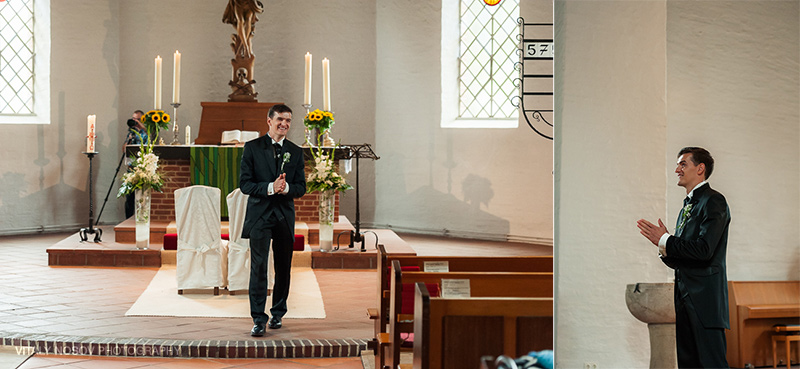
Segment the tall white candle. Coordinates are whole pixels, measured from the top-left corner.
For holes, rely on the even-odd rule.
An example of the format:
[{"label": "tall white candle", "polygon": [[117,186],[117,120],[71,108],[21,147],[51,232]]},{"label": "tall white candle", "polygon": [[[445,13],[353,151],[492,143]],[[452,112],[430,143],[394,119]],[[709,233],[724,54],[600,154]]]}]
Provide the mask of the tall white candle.
[{"label": "tall white candle", "polygon": [[87,118],[87,145],[86,152],[95,152],[95,131],[96,115],[89,115]]},{"label": "tall white candle", "polygon": [[322,61],[323,73],[323,111],[331,111],[330,88],[330,64],[328,59],[324,58]]},{"label": "tall white candle", "polygon": [[181,54],[177,50],[174,54],[174,61],[173,84],[173,91],[172,104],[178,104],[180,99],[180,76],[181,58]]},{"label": "tall white candle", "polygon": [[154,61],[155,65],[154,90],[154,110],[161,110],[161,102],[162,80],[162,58],[159,56],[157,56]]},{"label": "tall white candle", "polygon": [[185,131],[185,143],[186,145],[190,145],[191,143],[191,127],[188,125],[187,124]]},{"label": "tall white candle", "polygon": [[311,94],[312,72],[312,56],[308,51],[305,55],[305,74],[304,97],[304,101],[303,99],[305,105],[311,105]]}]

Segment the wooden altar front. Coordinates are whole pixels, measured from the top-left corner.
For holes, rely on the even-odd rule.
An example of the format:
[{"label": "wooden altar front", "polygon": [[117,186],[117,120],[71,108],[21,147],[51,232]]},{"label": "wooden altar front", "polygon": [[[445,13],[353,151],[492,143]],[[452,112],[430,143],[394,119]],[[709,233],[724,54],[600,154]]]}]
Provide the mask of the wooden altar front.
[{"label": "wooden altar front", "polygon": [[[198,184],[221,188],[221,203],[223,216],[227,216],[227,205],[225,199],[229,192],[238,187],[239,165],[243,146],[193,145],[156,145],[153,152],[159,156],[159,167],[165,180],[162,193],[153,192],[151,203],[151,221],[171,222],[175,219],[174,190]],[[295,201],[296,222],[318,222],[319,193],[308,193]],[[306,160],[306,174],[312,169],[308,164],[311,153],[309,148],[303,148]],[[336,150],[336,159],[346,158],[347,148],[340,148]],[[139,146],[128,146],[127,151],[129,156],[134,155],[139,151]],[[339,218],[339,195],[337,192],[335,200],[335,219]]]}]

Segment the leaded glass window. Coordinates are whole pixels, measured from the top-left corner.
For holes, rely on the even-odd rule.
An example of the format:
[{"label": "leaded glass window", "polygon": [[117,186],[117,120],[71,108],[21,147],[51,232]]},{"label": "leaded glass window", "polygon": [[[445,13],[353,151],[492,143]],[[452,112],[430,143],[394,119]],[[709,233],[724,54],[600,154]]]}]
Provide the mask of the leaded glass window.
[{"label": "leaded glass window", "polygon": [[5,0],[0,3],[0,115],[34,115],[34,21],[33,0]]},{"label": "leaded glass window", "polygon": [[518,118],[518,110],[511,102],[518,92],[514,82],[519,73],[513,66],[520,60],[517,53],[519,28],[517,21],[519,17],[519,0],[502,0],[498,5],[490,6],[479,0],[461,0],[460,13],[459,106],[459,118],[498,119]]}]

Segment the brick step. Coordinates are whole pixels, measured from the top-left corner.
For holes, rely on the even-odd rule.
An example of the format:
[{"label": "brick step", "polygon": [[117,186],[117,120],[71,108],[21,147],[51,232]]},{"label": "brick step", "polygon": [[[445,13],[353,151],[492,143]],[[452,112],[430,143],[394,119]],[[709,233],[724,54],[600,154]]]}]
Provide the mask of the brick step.
[{"label": "brick step", "polygon": [[366,347],[367,339],[308,339],[286,340],[243,340],[237,341],[215,340],[185,340],[134,338],[119,338],[10,333],[0,331],[0,345],[19,347],[25,353],[61,355],[133,357],[233,358],[318,358],[341,357],[358,357]]},{"label": "brick step", "polygon": [[[164,234],[169,233],[177,233],[177,229],[175,221],[151,221],[150,226],[150,242],[151,246],[160,248],[163,243]],[[295,233],[304,235],[306,239],[306,243],[313,248],[319,246],[319,222],[304,222],[296,221]],[[120,223],[114,227],[115,238],[114,241],[118,243],[124,243],[135,244],[135,222],[132,217]],[[346,216],[340,215],[338,222],[334,223],[334,244],[336,244],[337,236],[343,232],[348,232],[339,237],[339,242],[343,245],[349,244],[350,240],[350,236],[348,231],[354,231],[355,229]],[[221,234],[229,233],[228,221],[221,221],[221,225],[220,230]]]}]

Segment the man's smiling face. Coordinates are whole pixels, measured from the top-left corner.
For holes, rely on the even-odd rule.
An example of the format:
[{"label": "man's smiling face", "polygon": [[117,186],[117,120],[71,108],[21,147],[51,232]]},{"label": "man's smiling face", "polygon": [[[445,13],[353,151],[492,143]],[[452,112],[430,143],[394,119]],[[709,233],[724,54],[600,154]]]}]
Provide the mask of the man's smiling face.
[{"label": "man's smiling face", "polygon": [[292,119],[292,113],[288,112],[282,113],[275,113],[273,117],[267,117],[267,123],[269,127],[269,134],[272,139],[276,141],[280,141],[282,139],[287,135],[291,125]]}]

